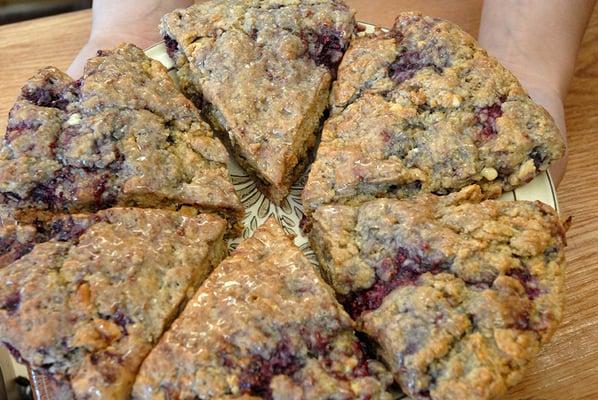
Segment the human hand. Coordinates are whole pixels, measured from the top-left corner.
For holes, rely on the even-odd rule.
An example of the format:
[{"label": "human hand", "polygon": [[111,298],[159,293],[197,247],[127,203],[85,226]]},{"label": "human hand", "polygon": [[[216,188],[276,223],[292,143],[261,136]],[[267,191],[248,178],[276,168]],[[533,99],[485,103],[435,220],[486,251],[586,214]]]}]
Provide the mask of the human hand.
[{"label": "human hand", "polygon": [[86,60],[96,55],[97,50],[111,48],[123,42],[133,43],[139,47],[144,48],[161,40],[158,29],[158,25],[161,17],[168,12],[176,8],[186,7],[194,3],[190,0],[102,0],[93,2],[92,17],[92,28],[88,41],[78,54],[66,72],[74,78],[81,76]]},{"label": "human hand", "polygon": [[[545,107],[554,119],[566,144],[567,140],[563,102],[568,92],[569,84],[574,72],[576,56],[586,27],[595,4],[597,0],[573,0],[569,2],[558,0],[485,0],[480,25],[479,40],[482,45],[505,66],[512,71],[535,101]],[[567,152],[564,157],[553,165],[550,170],[555,185],[558,185],[564,174],[567,161]]]}]

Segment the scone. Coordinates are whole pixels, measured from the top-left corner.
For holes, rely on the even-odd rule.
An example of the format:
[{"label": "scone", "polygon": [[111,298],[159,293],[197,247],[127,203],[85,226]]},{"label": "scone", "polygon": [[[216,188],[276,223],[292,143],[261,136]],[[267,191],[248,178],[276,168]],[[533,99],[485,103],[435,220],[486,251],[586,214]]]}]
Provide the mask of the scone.
[{"label": "scone", "polygon": [[310,238],[326,276],[357,324],[379,347],[379,351],[403,389],[411,398],[442,400],[496,398],[520,380],[526,366],[552,335],[561,319],[564,270],[565,231],[554,210],[542,203],[487,200],[480,203],[482,194],[478,186],[471,186],[447,196],[421,195],[409,200],[377,199],[358,206],[324,206],[316,210]]},{"label": "scone", "polygon": [[303,193],[303,202],[308,215],[321,204],[338,203],[355,204],[378,197],[404,198],[420,193],[447,194],[473,183],[479,184],[488,197],[510,190],[527,182],[564,154],[564,144],[554,121],[544,109],[530,99],[514,76],[481,48],[473,38],[452,23],[412,13],[399,15],[390,33],[381,32],[354,39],[339,68],[338,79],[334,84],[331,96],[332,115],[325,123],[318,152]]},{"label": "scone", "polygon": [[221,263],[200,288],[185,309],[143,363],[133,389],[133,399],[238,399],[243,398],[290,399],[389,399],[384,387],[393,379],[378,362],[367,360],[353,331],[352,321],[335,299],[333,290],[327,286],[303,254],[286,235],[274,218],[270,218]]},{"label": "scone", "polygon": [[169,54],[173,58],[182,90],[203,110],[212,126],[225,137],[240,165],[258,181],[259,187],[271,200],[280,203],[287,195],[291,185],[302,173],[306,165],[328,103],[330,83],[354,30],[353,12],[340,0],[214,0],[171,12],[163,17],[161,28]]},{"label": "scone", "polygon": [[54,377],[66,398],[65,392],[78,399],[128,399],[140,364],[162,333],[200,284],[225,255],[226,247],[223,238],[227,221],[207,213],[189,217],[175,211],[135,208],[113,208],[100,211],[96,214],[81,214],[57,217],[52,221],[33,228],[38,234],[34,244],[0,270],[0,340],[20,359],[33,369]]},{"label": "scone", "polygon": [[145,56],[142,50],[132,45],[122,45],[111,51],[101,51],[87,63],[83,77],[75,81],[55,68],[44,68],[28,81],[10,113],[6,134],[0,148],[0,202],[25,212],[43,210],[54,212],[93,211],[113,206],[130,206],[172,208],[190,206],[201,211],[214,211],[227,216],[233,226],[242,216],[243,209],[228,175],[226,151],[192,103],[181,94],[161,64]]}]

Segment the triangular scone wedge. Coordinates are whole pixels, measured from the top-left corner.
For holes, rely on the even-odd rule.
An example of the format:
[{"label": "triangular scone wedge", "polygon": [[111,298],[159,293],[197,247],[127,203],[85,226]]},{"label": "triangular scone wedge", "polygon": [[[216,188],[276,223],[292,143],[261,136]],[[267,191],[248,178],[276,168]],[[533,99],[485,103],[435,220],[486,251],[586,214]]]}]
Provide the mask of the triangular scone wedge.
[{"label": "triangular scone wedge", "polygon": [[310,239],[327,277],[361,330],[378,344],[380,353],[391,368],[397,381],[409,396],[419,399],[449,400],[460,399],[495,399],[520,380],[525,368],[555,331],[562,315],[565,231],[554,210],[540,202],[481,200],[482,194],[478,186],[470,186],[457,193],[442,197],[426,194],[408,200],[378,199],[356,206],[323,206],[314,213]]},{"label": "triangular scone wedge", "polygon": [[286,197],[292,184],[301,174],[309,161],[309,153],[316,141],[316,135],[328,104],[330,83],[354,30],[353,12],[340,0],[249,0],[214,0],[171,12],[163,17],[161,28],[169,54],[173,58],[182,90],[203,109],[211,124],[226,137],[239,164],[258,181],[258,187],[272,200],[279,203]]},{"label": "triangular scone wedge", "polygon": [[542,107],[531,100],[514,76],[481,48],[473,38],[452,23],[412,13],[399,15],[390,33],[381,32],[354,39],[341,64],[331,95],[332,116],[325,123],[318,152],[303,193],[303,203],[308,215],[321,204],[344,203],[353,204],[378,197],[404,198],[419,193],[447,194],[477,182],[488,196],[496,195],[526,183],[564,154],[564,143],[552,118]]},{"label": "triangular scone wedge", "polygon": [[309,261],[272,217],[256,230],[253,236],[241,243],[235,251],[222,262],[196,293],[194,297],[143,363],[133,390],[133,399],[178,399],[249,398],[336,399],[390,399],[385,391],[390,376],[379,363],[366,359],[355,336],[350,318],[335,299],[333,291],[321,278]]},{"label": "triangular scone wedge", "polygon": [[41,70],[26,83],[18,100],[10,112],[6,133],[0,148],[0,203],[21,210],[64,212],[94,211],[113,206],[133,206],[177,209],[186,205],[202,211],[216,212],[225,216],[234,227],[243,216],[243,208],[231,182],[226,164],[229,155],[192,103],[180,93],[164,67],[158,62],[147,57],[142,50],[132,45],[123,44],[113,50],[101,51],[87,62],[82,79],[75,81],[57,69],[50,67]]},{"label": "triangular scone wedge", "polygon": [[63,398],[70,390],[72,397],[82,399],[128,399],[138,369],[142,361],[199,285],[226,254],[226,246],[223,240],[227,222],[221,218],[207,214],[189,217],[173,211],[135,208],[114,208],[91,214],[60,217],[45,226],[38,225],[36,236],[28,250],[19,255],[10,254],[14,261],[0,269],[0,340],[20,359],[34,369],[57,379]]}]

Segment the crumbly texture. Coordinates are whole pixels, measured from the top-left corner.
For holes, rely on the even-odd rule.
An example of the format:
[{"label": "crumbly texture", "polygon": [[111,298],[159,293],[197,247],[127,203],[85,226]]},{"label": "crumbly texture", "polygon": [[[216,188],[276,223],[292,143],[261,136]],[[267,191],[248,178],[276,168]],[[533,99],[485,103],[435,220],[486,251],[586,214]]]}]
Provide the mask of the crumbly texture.
[{"label": "crumbly texture", "polygon": [[227,215],[232,225],[243,215],[243,209],[228,175],[226,151],[192,103],[180,93],[162,65],[146,57],[142,50],[132,45],[122,45],[111,51],[101,51],[87,63],[83,77],[75,81],[55,68],[48,67],[39,71],[23,88],[20,96],[10,113],[6,134],[0,148],[0,202],[25,212],[43,210],[55,212],[93,211],[113,206],[128,206],[174,208],[188,206],[204,211],[215,211]]},{"label": "crumbly texture", "polygon": [[29,252],[0,270],[0,339],[16,357],[35,369],[54,377],[63,391],[70,387],[75,397],[81,399],[128,399],[140,364],[162,333],[200,284],[225,255],[226,247],[223,238],[227,221],[209,214],[188,217],[174,211],[134,208],[112,208],[93,214],[80,214],[59,217],[36,228],[40,236],[46,237],[33,246]]},{"label": "crumbly texture", "polygon": [[552,118],[542,107],[532,101],[512,74],[480,48],[474,39],[452,23],[412,13],[399,15],[390,33],[381,32],[354,39],[339,68],[338,79],[334,84],[331,96],[332,115],[325,123],[318,152],[303,193],[303,203],[308,214],[322,204],[337,203],[355,204],[378,197],[404,198],[420,193],[447,194],[473,183],[479,184],[487,196],[494,196],[526,183],[564,154],[564,143]]},{"label": "crumbly texture", "polygon": [[0,269],[8,265],[31,251],[31,250],[38,239],[38,232],[34,226],[13,224],[7,225],[0,224]]},{"label": "crumbly texture", "polygon": [[379,363],[367,360],[353,331],[352,321],[336,300],[333,291],[320,277],[308,260],[285,233],[274,218],[270,218],[236,249],[208,278],[180,316],[143,363],[133,390],[134,399],[238,399],[242,398],[293,399],[390,399],[384,388],[392,379]]},{"label": "crumbly texture", "polygon": [[361,330],[377,343],[381,355],[391,368],[397,381],[408,395],[416,399],[452,400],[496,398],[521,379],[525,367],[552,335],[561,319],[564,270],[565,231],[553,209],[539,202],[482,200],[480,187],[470,186],[457,193],[442,197],[426,194],[409,200],[377,199],[357,207],[344,205],[320,207],[315,213],[310,238],[326,276]]},{"label": "crumbly texture", "polygon": [[299,177],[308,162],[308,153],[315,143],[321,120],[327,107],[331,80],[351,38],[354,28],[353,13],[341,0],[215,0],[171,12],[163,18],[161,28],[169,54],[174,59],[182,90],[201,107],[216,130],[226,136],[237,160],[259,183],[259,187],[269,198],[278,203],[286,197],[294,180]]}]

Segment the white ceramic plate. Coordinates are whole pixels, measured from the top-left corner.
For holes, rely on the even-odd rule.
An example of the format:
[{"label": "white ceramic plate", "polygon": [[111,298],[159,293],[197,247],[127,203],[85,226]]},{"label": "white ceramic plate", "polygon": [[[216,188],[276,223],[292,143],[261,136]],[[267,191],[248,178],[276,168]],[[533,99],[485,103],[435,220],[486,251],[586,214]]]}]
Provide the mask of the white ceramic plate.
[{"label": "white ceramic plate", "polygon": [[[303,207],[300,199],[307,173],[292,186],[290,195],[284,200],[280,207],[271,202],[257,189],[255,184],[231,157],[229,167],[233,183],[246,210],[246,216],[243,222],[245,226],[242,236],[230,242],[230,249],[234,248],[242,239],[246,238],[271,215],[275,215],[285,231],[295,236],[295,244],[299,246],[310,259],[315,263],[315,256],[309,247],[307,239],[300,230],[299,223],[303,216]],[[509,200],[539,200],[558,210],[557,195],[548,172],[542,172],[531,182],[510,192],[503,194],[500,199]],[[145,50],[148,56],[159,61],[169,70],[173,71],[173,63],[167,53],[164,43],[159,43]],[[370,24],[360,23],[366,27],[366,32],[373,32],[375,27]]]}]

